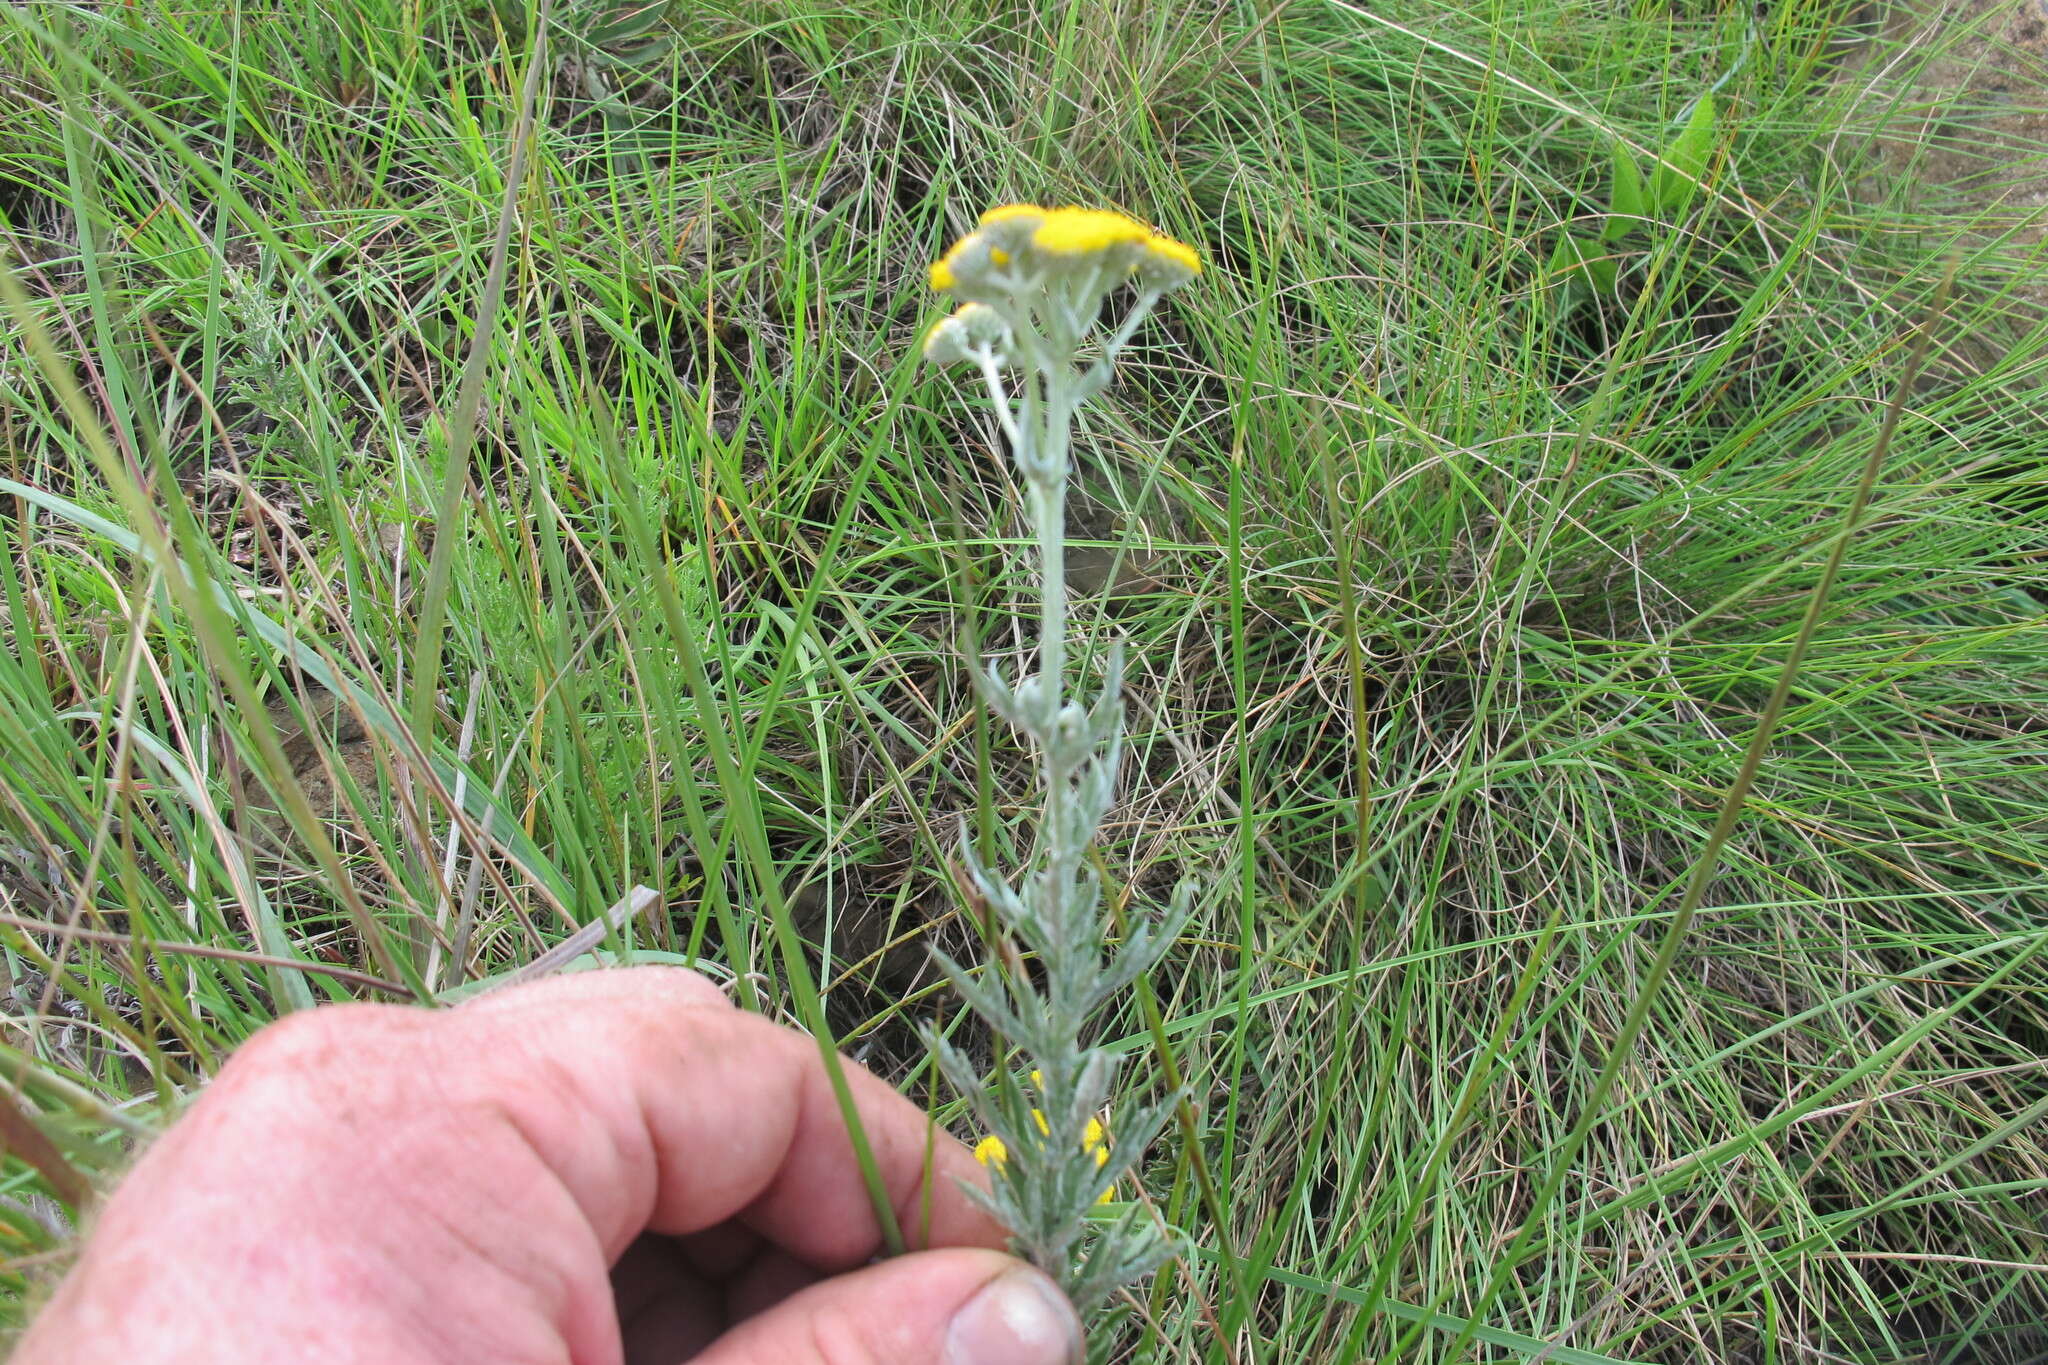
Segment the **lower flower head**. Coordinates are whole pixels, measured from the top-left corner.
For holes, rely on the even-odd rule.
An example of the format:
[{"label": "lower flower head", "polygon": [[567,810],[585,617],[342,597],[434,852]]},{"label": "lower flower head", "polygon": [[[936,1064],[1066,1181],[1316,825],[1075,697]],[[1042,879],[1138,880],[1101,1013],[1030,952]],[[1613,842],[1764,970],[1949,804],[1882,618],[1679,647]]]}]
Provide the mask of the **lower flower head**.
[{"label": "lower flower head", "polygon": [[[983,1166],[993,1170],[1001,1170],[1007,1166],[1008,1148],[1001,1138],[992,1134],[981,1139],[974,1148],[974,1156]],[[1106,1131],[1098,1119],[1090,1118],[1084,1132],[1083,1149],[1094,1156],[1097,1169],[1107,1165],[1109,1158]],[[1049,1136],[1050,1128],[1043,1112],[1033,1109],[1032,1115],[1042,1133]],[[1115,1192],[1113,1187],[1101,1193],[1096,1202],[1103,1204],[1113,1202]]]},{"label": "lower flower head", "polygon": [[924,357],[932,363],[944,365],[979,358],[985,349],[1000,363],[1011,341],[1009,327],[995,310],[982,303],[967,302],[935,325],[927,335],[923,348]]},{"label": "lower flower head", "polygon": [[975,279],[985,273],[990,261],[991,243],[980,233],[970,233],[955,243],[942,259],[930,266],[930,281],[934,289],[943,291],[957,289],[963,281]]}]

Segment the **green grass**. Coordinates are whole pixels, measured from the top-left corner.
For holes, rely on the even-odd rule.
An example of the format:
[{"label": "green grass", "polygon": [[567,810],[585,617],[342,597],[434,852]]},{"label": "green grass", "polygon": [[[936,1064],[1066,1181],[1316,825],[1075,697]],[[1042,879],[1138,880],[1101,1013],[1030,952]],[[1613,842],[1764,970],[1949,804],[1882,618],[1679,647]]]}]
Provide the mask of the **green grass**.
[{"label": "green grass", "polygon": [[[2025,240],[1886,169],[1887,139],[1971,136],[1966,99],[1914,86],[1938,39],[1849,59],[1853,5],[1796,0],[1751,7],[1376,4],[692,5],[639,18],[557,1],[528,110],[536,16],[520,5],[367,0],[333,23],[296,0],[0,10],[0,238],[22,301],[1,309],[0,934],[11,975],[5,1081],[69,1167],[96,1181],[262,1022],[322,1000],[425,995],[514,970],[643,883],[663,902],[609,948],[732,974],[922,1096],[930,1082],[911,1026],[955,1013],[922,948],[968,938],[946,860],[960,828],[1000,851],[1032,783],[971,700],[959,645],[1014,648],[1023,546],[993,430],[968,390],[914,364],[926,261],[988,201],[1114,202],[1205,248],[1212,271],[1169,303],[1081,431],[1086,629],[1130,642],[1134,750],[1103,855],[1135,914],[1191,873],[1208,886],[1196,927],[1155,976],[1158,1018],[1199,1098],[1199,1151],[1228,1208],[1215,1225],[1180,1141],[1151,1154],[1148,1185],[1202,1251],[1151,1294],[1129,1338],[1148,1359],[1303,1360],[1553,1360],[2017,1362],[2048,1351],[2048,639],[2041,525],[2048,361]],[[1617,142],[1647,165],[1710,86],[1720,117],[1704,188],[1684,215],[1621,239],[1615,295],[1565,303],[1543,269],[1571,225],[1597,234]],[[69,1215],[18,1143],[0,1178],[6,1313],[65,1263]],[[1811,632],[1801,630],[1920,327],[1936,339]],[[1806,652],[1689,924],[1673,918],[1799,642]],[[1111,1034],[1162,1074],[1135,1001]]]}]

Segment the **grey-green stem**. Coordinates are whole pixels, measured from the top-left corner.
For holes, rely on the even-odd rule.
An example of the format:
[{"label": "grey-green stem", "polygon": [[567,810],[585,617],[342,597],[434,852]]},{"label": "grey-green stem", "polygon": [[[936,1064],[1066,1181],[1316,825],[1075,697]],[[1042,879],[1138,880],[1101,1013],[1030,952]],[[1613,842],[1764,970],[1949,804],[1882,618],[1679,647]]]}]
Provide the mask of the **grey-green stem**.
[{"label": "grey-green stem", "polygon": [[[982,373],[1022,484],[1038,577],[1036,673],[1007,684],[993,672],[975,672],[985,700],[1035,748],[1044,789],[1035,840],[1019,885],[983,867],[965,839],[959,854],[1005,937],[1012,938],[1038,962],[1038,981],[1013,966],[1021,959],[999,952],[993,984],[941,957],[961,996],[1024,1054],[1032,1078],[1027,1087],[1000,1079],[992,1095],[966,1059],[934,1037],[940,1064],[1008,1154],[985,1202],[1012,1231],[1018,1250],[1053,1276],[1084,1310],[1150,1273],[1171,1251],[1169,1236],[1136,1200],[1116,1216],[1102,1212],[1098,1202],[1158,1133],[1177,1095],[1112,1122],[1109,1148],[1089,1145],[1090,1123],[1109,1101],[1115,1060],[1086,1042],[1091,1015],[1153,960],[1172,932],[1136,931],[1112,954],[1088,852],[1111,801],[1122,742],[1121,655],[1112,648],[1097,702],[1086,706],[1067,697],[1066,672],[1069,613],[1064,547],[1072,427],[1077,407],[1106,384],[1116,355],[1158,295],[1146,292],[1086,371],[1075,355],[1099,314],[1109,277],[1099,268],[1091,278],[1051,283],[1029,307],[1015,298],[990,303],[1011,331],[1007,357],[988,346],[969,351]],[[1000,372],[1006,361],[1036,371],[1012,392]]]}]

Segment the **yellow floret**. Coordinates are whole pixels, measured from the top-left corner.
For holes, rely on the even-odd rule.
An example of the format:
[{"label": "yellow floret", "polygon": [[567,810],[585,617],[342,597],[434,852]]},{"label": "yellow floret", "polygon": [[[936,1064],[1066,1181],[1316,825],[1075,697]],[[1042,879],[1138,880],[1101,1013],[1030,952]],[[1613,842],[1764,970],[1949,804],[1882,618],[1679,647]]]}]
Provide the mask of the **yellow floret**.
[{"label": "yellow floret", "polygon": [[979,219],[979,225],[984,226],[1025,218],[1043,218],[1047,216],[1047,210],[1038,205],[1029,203],[1013,203],[994,207],[984,212]]},{"label": "yellow floret", "polygon": [[[1003,1169],[1007,1160],[1007,1147],[998,1136],[989,1135],[980,1140],[974,1148],[974,1157],[984,1166],[994,1170]],[[1098,1169],[1109,1162],[1106,1132],[1099,1120],[1090,1118],[1084,1134],[1084,1149],[1094,1155]],[[1033,1116],[1042,1132],[1049,1133],[1049,1124],[1041,1111],[1033,1110]],[[1114,1188],[1103,1192],[1096,1202],[1107,1205],[1115,1200]]]},{"label": "yellow floret", "polygon": [[1122,245],[1145,242],[1151,235],[1146,227],[1125,215],[1113,211],[1067,207],[1051,211],[1032,235],[1033,245],[1046,252],[1059,255],[1088,255]]},{"label": "yellow floret", "polygon": [[987,237],[980,231],[970,233],[956,241],[931,269],[932,288],[940,290],[950,290],[959,286],[963,263],[967,261],[967,272],[971,281],[980,275],[987,256],[977,255],[988,243]]},{"label": "yellow floret", "polygon": [[1202,270],[1201,260],[1194,248],[1180,241],[1160,235],[1152,235],[1145,241],[1146,253],[1162,262],[1182,268],[1194,275],[1199,275]]}]

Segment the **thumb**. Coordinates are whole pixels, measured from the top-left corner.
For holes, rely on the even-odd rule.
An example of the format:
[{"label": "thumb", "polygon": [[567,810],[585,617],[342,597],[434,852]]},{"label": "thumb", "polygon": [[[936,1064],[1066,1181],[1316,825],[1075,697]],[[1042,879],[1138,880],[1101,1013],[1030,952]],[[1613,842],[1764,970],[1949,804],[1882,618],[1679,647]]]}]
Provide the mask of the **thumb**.
[{"label": "thumb", "polygon": [[1067,1299],[1047,1277],[1024,1263],[995,1252],[953,1249],[910,1254],[816,1283],[731,1329],[694,1358],[694,1365],[1080,1365],[1084,1355],[1079,1319]]}]

